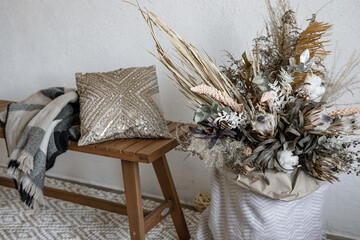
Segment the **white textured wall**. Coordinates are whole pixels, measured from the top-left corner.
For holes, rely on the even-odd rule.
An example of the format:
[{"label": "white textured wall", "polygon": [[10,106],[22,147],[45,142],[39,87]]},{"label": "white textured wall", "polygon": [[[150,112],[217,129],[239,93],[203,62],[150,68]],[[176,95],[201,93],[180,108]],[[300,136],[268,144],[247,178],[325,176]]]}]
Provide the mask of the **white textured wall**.
[{"label": "white textured wall", "polygon": [[[21,100],[36,90],[53,86],[62,86],[75,87],[74,73],[79,72],[107,71],[123,67],[136,66],[157,65],[162,102],[167,119],[179,121],[191,121],[192,113],[179,93],[168,83],[163,72],[165,70],[146,50],[155,51],[154,44],[142,18],[134,8],[117,0],[0,0],[0,99]],[[206,49],[210,56],[215,57],[219,65],[226,61],[223,50],[228,50],[240,56],[241,53],[251,47],[251,40],[264,28],[263,19],[267,16],[263,0],[230,0],[226,1],[212,0],[140,0],[140,3],[156,13],[187,40],[202,49]],[[343,176],[340,182],[330,186],[329,193],[325,201],[324,225],[327,230],[335,234],[360,238],[360,179],[353,176]],[[65,177],[103,186],[122,189],[121,167],[119,160],[69,152],[57,159],[55,168],[50,171],[48,175]],[[360,20],[359,16],[360,0],[336,0],[318,14],[320,20],[327,21],[335,24],[332,36],[337,42],[343,56],[338,63],[344,63],[354,50],[360,50]],[[185,161],[186,154],[173,151],[167,155],[181,200],[189,204],[196,193],[209,190],[209,172],[198,159],[189,158]],[[143,166],[141,170],[143,193],[159,197],[160,191],[150,166]],[[299,21],[305,26],[304,20],[324,4],[324,0],[303,0],[298,10]],[[4,143],[1,139],[0,146],[2,165],[6,164]],[[360,96],[350,97],[354,100],[360,101]],[[293,3],[296,9],[298,1]]]}]

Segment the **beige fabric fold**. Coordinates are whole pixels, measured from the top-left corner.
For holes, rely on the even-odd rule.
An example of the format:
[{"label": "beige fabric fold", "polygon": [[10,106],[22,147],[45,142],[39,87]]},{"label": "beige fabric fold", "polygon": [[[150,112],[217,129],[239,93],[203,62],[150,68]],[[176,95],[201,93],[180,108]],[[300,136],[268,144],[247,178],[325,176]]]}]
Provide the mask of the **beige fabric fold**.
[{"label": "beige fabric fold", "polygon": [[287,173],[275,171],[270,169],[266,170],[265,174],[260,172],[256,172],[250,173],[254,176],[260,178],[264,176],[269,180],[269,185],[265,180],[256,179],[241,175],[240,178],[228,169],[224,168],[219,169],[222,174],[235,183],[242,187],[251,191],[270,198],[285,201],[291,201],[302,198],[312,193],[321,187],[324,183],[324,181],[318,180],[310,176],[300,169],[296,169],[293,173]]}]

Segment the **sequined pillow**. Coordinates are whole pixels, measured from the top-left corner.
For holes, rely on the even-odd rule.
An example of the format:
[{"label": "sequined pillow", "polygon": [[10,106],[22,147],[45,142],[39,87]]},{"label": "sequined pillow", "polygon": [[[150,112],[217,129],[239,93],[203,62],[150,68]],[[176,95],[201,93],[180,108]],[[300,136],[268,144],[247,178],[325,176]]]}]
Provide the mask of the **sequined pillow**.
[{"label": "sequined pillow", "polygon": [[159,100],[159,90],[158,86],[155,65],[149,67],[125,68],[109,72],[89,73],[84,74],[80,73],[76,73],[76,82],[79,94],[80,108],[81,136],[78,145],[81,146],[110,140],[124,138],[169,138],[171,137],[164,119],[161,106]]}]

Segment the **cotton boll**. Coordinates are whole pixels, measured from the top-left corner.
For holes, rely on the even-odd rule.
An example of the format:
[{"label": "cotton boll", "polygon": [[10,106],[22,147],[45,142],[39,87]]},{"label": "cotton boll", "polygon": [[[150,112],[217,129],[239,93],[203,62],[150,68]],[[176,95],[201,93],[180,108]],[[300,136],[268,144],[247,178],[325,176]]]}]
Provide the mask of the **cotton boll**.
[{"label": "cotton boll", "polygon": [[306,80],[305,78],[305,83],[312,84],[310,85],[316,86],[320,86],[322,82],[322,78],[318,76],[313,74],[314,75],[307,75]]},{"label": "cotton boll", "polygon": [[322,78],[316,75],[308,75],[305,80],[305,86],[304,86],[311,100],[314,100],[322,96],[325,92],[325,87],[323,86],[321,86],[322,80]]},{"label": "cotton boll", "polygon": [[298,156],[293,154],[292,151],[286,150],[282,150],[284,151],[278,151],[277,154],[277,161],[274,161],[274,167],[279,171],[287,172],[291,172],[294,170],[294,166],[298,165],[299,161],[299,157]]},{"label": "cotton boll", "polygon": [[317,86],[319,87],[316,87],[313,91],[309,93],[309,99],[312,100],[318,99],[320,97],[325,93],[325,87],[321,86]]}]

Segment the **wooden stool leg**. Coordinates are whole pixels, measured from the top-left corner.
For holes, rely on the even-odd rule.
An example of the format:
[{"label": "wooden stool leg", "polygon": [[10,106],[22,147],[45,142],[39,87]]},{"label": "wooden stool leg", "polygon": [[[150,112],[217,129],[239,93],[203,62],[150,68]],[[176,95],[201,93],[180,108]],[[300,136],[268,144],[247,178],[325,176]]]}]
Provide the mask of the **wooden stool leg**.
[{"label": "wooden stool leg", "polygon": [[122,170],[124,182],[126,201],[127,214],[129,223],[131,239],[134,240],[145,240],[145,232],[143,211],[142,206],[141,191],[139,173],[139,166],[137,162],[133,162],[122,160]]},{"label": "wooden stool leg", "polygon": [[163,156],[152,163],[155,171],[161,188],[166,201],[167,199],[173,202],[174,207],[171,213],[171,216],[180,240],[186,240],[190,239],[190,235],[187,226],[181,207],[176,190],[171,174],[167,161],[165,156]]}]

